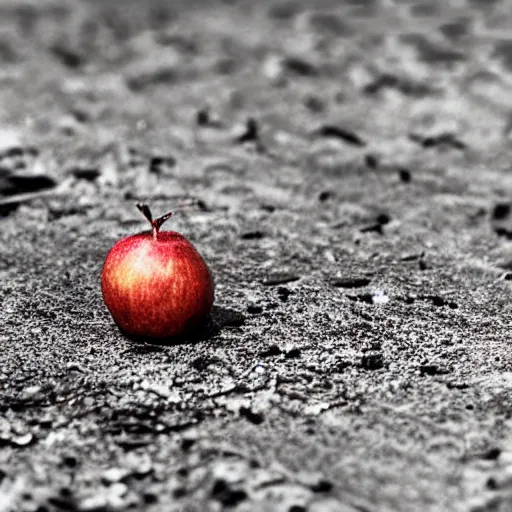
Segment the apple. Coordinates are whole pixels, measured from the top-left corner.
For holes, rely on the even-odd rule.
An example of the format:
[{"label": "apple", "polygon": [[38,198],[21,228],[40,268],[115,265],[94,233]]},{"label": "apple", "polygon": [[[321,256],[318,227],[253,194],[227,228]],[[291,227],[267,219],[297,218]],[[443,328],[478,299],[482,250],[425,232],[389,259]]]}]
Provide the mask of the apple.
[{"label": "apple", "polygon": [[178,336],[198,328],[211,311],[214,298],[214,288],[212,276],[205,262],[191,243],[181,234],[171,231],[159,231],[162,224],[172,216],[172,212],[154,220],[148,206],[144,204],[136,204],[138,208],[152,225],[152,230],[139,233],[122,239],[115,243],[106,258],[102,272],[102,294],[106,306],[121,331],[130,336],[148,338],[164,338]]}]

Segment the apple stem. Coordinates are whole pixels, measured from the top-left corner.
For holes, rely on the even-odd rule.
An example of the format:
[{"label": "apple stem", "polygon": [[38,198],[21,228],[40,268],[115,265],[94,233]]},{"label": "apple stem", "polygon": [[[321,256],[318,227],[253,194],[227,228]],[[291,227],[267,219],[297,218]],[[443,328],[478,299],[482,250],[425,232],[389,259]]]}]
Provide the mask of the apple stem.
[{"label": "apple stem", "polygon": [[148,205],[143,203],[137,203],[136,206],[151,224],[152,228],[153,239],[157,240],[160,228],[168,219],[174,215],[174,212],[170,212],[156,219],[153,218],[151,211]]}]

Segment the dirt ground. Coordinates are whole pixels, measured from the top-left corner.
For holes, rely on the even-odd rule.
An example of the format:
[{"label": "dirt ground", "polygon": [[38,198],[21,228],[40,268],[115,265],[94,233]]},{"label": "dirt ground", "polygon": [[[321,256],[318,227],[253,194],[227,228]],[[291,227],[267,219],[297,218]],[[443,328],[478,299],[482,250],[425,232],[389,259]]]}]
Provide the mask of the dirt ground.
[{"label": "dirt ground", "polygon": [[[419,511],[512,512],[512,368],[511,364],[512,192],[512,2],[493,0],[293,0],[267,1],[1,0],[0,13],[0,512],[120,511],[181,512],[404,512]],[[170,344],[130,341],[119,332],[104,306],[100,288],[100,270],[107,252],[117,239],[148,228],[133,204],[144,200],[160,215],[192,200],[198,201],[165,224],[189,238],[207,261],[217,281],[215,307],[207,333]]]}]

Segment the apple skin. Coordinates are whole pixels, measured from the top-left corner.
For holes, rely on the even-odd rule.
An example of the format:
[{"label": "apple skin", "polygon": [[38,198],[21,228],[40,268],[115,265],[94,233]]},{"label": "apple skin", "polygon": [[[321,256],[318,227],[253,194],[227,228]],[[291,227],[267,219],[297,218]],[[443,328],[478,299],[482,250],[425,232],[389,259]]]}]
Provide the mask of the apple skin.
[{"label": "apple skin", "polygon": [[132,337],[164,338],[178,336],[194,329],[211,312],[214,298],[214,284],[209,269],[200,255],[191,243],[179,233],[170,231],[156,232],[147,231],[127,237],[117,242],[107,255],[102,272],[102,290],[104,301],[115,322],[124,333]]}]

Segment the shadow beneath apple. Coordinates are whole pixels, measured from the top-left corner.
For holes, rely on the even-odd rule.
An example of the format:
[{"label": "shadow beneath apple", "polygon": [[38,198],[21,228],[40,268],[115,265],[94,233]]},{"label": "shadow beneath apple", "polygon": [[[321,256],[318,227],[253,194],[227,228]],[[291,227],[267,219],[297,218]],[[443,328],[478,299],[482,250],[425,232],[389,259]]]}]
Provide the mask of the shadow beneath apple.
[{"label": "shadow beneath apple", "polygon": [[121,330],[122,334],[130,340],[134,342],[146,345],[167,346],[186,344],[190,344],[208,340],[219,334],[223,329],[230,328],[237,328],[241,326],[245,323],[245,318],[243,314],[237,311],[217,306],[214,306],[211,314],[203,321],[190,326],[183,335],[166,338],[153,338],[131,335]]}]

